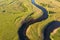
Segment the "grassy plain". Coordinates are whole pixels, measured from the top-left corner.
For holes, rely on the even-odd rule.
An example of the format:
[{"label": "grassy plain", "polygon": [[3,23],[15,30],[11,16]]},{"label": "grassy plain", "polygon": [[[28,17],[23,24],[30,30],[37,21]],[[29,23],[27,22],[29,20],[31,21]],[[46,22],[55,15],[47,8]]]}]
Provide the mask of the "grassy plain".
[{"label": "grassy plain", "polygon": [[[2,1],[0,0],[0,40],[18,40],[18,33],[17,33],[20,26],[21,26],[21,23],[27,16],[28,15],[31,14],[32,12],[34,12],[34,15],[32,15],[30,17],[35,18],[36,19],[37,18],[37,14],[38,16],[41,16],[43,13],[42,11],[37,8],[31,3],[31,0],[23,0],[21,1],[21,0],[3,0]],[[26,32],[27,35],[31,40],[42,40],[43,39],[42,31],[45,25],[47,25],[50,22],[54,20],[57,20],[60,21],[60,14],[59,13],[60,13],[60,2],[56,0],[50,0],[50,1],[49,0],[36,0],[36,3],[46,8],[47,11],[48,11],[48,15],[50,16],[46,20],[40,22],[38,22],[29,26],[29,28],[27,29],[27,32]],[[58,32],[56,33],[56,35],[51,36],[53,39],[58,40],[60,38],[58,37],[59,36],[60,30],[58,30]],[[38,14],[38,13],[40,13]],[[57,35],[57,36],[56,36]]]}]

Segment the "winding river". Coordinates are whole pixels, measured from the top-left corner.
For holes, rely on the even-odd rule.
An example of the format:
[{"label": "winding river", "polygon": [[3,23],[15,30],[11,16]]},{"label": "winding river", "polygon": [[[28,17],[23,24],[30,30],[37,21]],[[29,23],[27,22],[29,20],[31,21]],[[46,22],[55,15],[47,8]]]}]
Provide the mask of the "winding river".
[{"label": "winding river", "polygon": [[[26,35],[26,31],[29,26],[30,25],[37,22],[42,22],[40,21],[44,20],[48,18],[48,13],[46,9],[41,6],[38,6],[40,5],[35,4],[34,0],[32,0],[32,4],[34,5],[41,10],[42,10],[43,13],[44,14],[36,19],[33,19],[29,18],[32,20],[28,21],[25,22],[25,19],[18,31],[19,39],[20,40],[29,40],[29,39]],[[29,17],[29,16],[28,15],[28,17]],[[27,18],[26,17],[26,19],[27,19]]]},{"label": "winding river", "polygon": [[43,34],[44,34],[44,40],[51,40],[50,37],[50,33],[54,31],[55,29],[60,27],[60,21],[53,21],[49,23],[45,26]]},{"label": "winding river", "polygon": [[[48,11],[44,8],[42,6],[40,6],[35,3],[35,0],[32,0],[32,4],[35,5],[36,7],[39,8],[40,10],[42,10],[43,13],[43,15],[37,18],[37,19],[31,18],[29,19],[29,21],[26,21],[26,19],[28,19],[27,17],[30,17],[28,16],[26,17],[26,19],[22,23],[21,27],[19,29],[18,31],[19,40],[31,40],[26,36],[26,32],[29,26],[29,25],[36,23],[36,22],[40,22],[47,19],[48,18]],[[59,24],[60,24],[60,22],[57,21],[54,21],[50,23],[44,28],[43,35],[44,35],[44,40],[50,40],[50,37],[49,36],[50,36],[50,32],[55,29],[57,26],[60,26]],[[58,24],[56,25],[56,27],[52,25]],[[52,28],[52,26],[54,27]],[[49,28],[50,30],[48,30]],[[51,29],[52,28],[52,29]]]}]

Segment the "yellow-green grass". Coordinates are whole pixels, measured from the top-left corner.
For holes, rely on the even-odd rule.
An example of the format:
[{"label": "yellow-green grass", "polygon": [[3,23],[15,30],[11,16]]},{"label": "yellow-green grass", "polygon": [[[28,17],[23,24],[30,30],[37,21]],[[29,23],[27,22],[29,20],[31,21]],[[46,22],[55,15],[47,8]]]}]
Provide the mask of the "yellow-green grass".
[{"label": "yellow-green grass", "polygon": [[[60,27],[59,28],[57,28],[53,31],[53,33],[51,33],[51,36],[50,36],[52,40],[59,40],[60,39]],[[52,37],[51,36],[52,36]]]},{"label": "yellow-green grass", "polygon": [[[22,0],[22,2],[18,1],[20,0],[14,0],[14,3],[9,4],[10,1],[13,1],[11,0],[6,1],[8,0],[2,0],[1,2],[0,0],[1,5],[0,3],[0,40],[18,40],[18,33],[17,33],[19,28],[21,24],[21,21],[25,19],[24,18],[32,12],[31,7],[32,6],[28,4],[31,4],[26,1],[25,4]],[[19,3],[23,3],[21,4]],[[6,3],[6,4],[5,5],[5,3]],[[28,9],[28,7],[29,7],[29,8]]]},{"label": "yellow-green grass", "polygon": [[[26,0],[23,0],[21,1],[21,0],[13,0],[13,1],[12,0],[9,0],[7,1],[7,0],[2,0],[2,1],[0,1],[1,5],[0,5],[0,40],[18,40],[18,30],[20,27],[21,26],[21,23],[27,16],[33,12],[35,13],[36,12],[36,10],[35,11],[33,10],[34,8],[33,7],[32,4],[29,1]],[[36,15],[35,14],[30,17],[35,17]],[[11,2],[11,3],[10,3]],[[32,8],[33,8],[33,9]],[[38,9],[37,9],[38,10]],[[38,15],[38,14],[37,15]],[[35,16],[34,15],[35,15]]]},{"label": "yellow-green grass", "polygon": [[[49,0],[42,0],[42,1],[41,0],[36,0],[36,2],[37,4],[41,5],[46,8],[48,11],[49,12],[49,16],[48,19],[47,19],[48,21],[45,22],[45,21],[40,24],[39,24],[40,26],[38,26],[38,28],[40,27],[40,29],[39,30],[37,29],[38,31],[36,33],[42,32],[40,31],[41,29],[42,28],[42,30],[45,30],[43,28],[46,25],[46,23],[50,22],[51,20],[57,20],[57,21],[60,21],[60,2],[57,1],[55,0],[50,0],[50,1]],[[59,33],[60,33],[60,31],[59,31],[54,35],[53,36],[51,35],[52,38],[51,38],[51,40],[59,40],[60,38],[59,38]],[[39,35],[41,36],[41,34],[37,34],[38,37],[36,37],[34,36],[34,38],[32,38],[32,36],[31,36],[31,39],[33,39],[36,40],[39,39],[39,40],[43,40],[39,37]],[[41,25],[43,25],[42,27]],[[35,39],[35,38],[37,38],[37,39]],[[43,5],[42,4],[43,4]],[[49,6],[50,5],[50,6]],[[51,17],[51,18],[50,17]],[[50,18],[50,19],[49,18]],[[49,20],[50,20],[50,21]],[[43,24],[42,24],[43,23]],[[34,27],[34,26],[33,26]],[[37,26],[36,26],[37,27]],[[34,29],[34,28],[33,29]],[[31,29],[30,29],[31,30]],[[38,32],[39,31],[39,32]]]},{"label": "yellow-green grass", "polygon": [[[43,12],[37,8],[33,4],[31,4],[31,0],[22,0],[22,1],[21,0],[13,0],[13,3],[12,0],[8,0],[8,1],[7,0],[2,0],[2,2],[0,1],[1,4],[4,4],[0,6],[0,40],[18,40],[18,33],[17,33],[19,28],[20,28],[22,20],[23,21],[28,15],[31,14],[32,12],[34,12],[34,15],[32,15],[30,17],[35,19],[37,18],[37,15],[38,15],[38,17],[41,16],[43,14]],[[41,0],[36,0],[36,3],[46,8],[48,12],[50,11],[50,13],[48,13],[49,15],[48,18],[45,20],[44,21],[38,22],[29,26],[29,28],[27,29],[26,33],[29,39],[30,38],[31,40],[42,40],[43,39],[43,35],[42,32],[44,29],[43,29],[45,25],[47,25],[50,22],[54,20],[57,20],[60,21],[60,18],[59,17],[60,17],[59,13],[60,13],[60,8],[59,8],[60,7],[59,5],[60,3],[54,0],[51,0],[52,2],[51,4],[50,1],[48,0],[45,1],[45,0],[43,0],[41,1]],[[48,4],[55,8],[50,8],[50,7],[48,7],[48,5],[45,6],[39,3],[43,3],[44,4],[45,3],[45,4]],[[55,36],[53,36],[53,39],[58,40],[58,39],[55,39],[57,37],[56,35]],[[56,13],[51,13],[51,10],[52,12],[56,12]],[[57,32],[58,36],[60,32]],[[56,10],[56,9],[58,9]],[[11,3],[10,2],[11,2]],[[10,3],[10,4],[9,4]],[[58,3],[58,4],[57,3]],[[39,14],[38,14],[39,13]],[[51,13],[51,14],[50,14]]]}]

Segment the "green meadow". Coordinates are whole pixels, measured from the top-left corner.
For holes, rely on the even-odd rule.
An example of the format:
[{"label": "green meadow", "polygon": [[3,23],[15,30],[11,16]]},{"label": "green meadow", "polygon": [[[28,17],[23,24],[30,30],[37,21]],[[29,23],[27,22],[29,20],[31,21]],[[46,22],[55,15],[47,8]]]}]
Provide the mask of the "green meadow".
[{"label": "green meadow", "polygon": [[[35,19],[40,16],[44,14],[43,13],[42,10],[41,10],[34,6],[31,2],[31,0],[0,0],[0,40],[18,40],[19,36],[18,38],[18,30],[20,27],[22,22],[29,14],[34,13],[34,14],[30,16],[30,17]],[[60,21],[60,1],[58,0],[49,0],[51,1],[47,0],[36,0],[35,2],[39,5],[43,6],[45,9],[46,7],[46,9],[48,12],[48,18],[46,20],[32,24],[33,25],[30,25],[26,32],[26,34],[28,37],[29,38],[32,40],[42,40],[43,38],[43,33],[42,33],[44,26],[48,24],[50,22],[54,20]],[[58,40],[60,39],[60,28],[54,35],[50,35],[51,39]],[[38,15],[38,16],[37,17],[37,15]]]}]

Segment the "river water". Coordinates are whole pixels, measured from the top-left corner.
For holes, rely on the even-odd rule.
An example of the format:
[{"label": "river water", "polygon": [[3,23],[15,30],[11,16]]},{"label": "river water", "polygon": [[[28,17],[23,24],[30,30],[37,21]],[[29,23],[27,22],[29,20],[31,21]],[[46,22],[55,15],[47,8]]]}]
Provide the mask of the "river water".
[{"label": "river water", "polygon": [[[45,8],[41,6],[36,4],[35,1],[36,0],[32,0],[31,3],[35,6],[41,10],[42,10],[43,14],[43,15],[38,18],[34,20],[35,19],[32,19],[29,21],[24,22],[25,20],[23,22],[21,26],[18,31],[19,40],[30,40],[26,35],[26,31],[29,26],[30,25],[35,23],[40,22],[47,19],[48,17],[48,12]],[[43,39],[44,38],[43,40],[51,40],[50,37],[50,33],[55,29],[60,26],[60,22],[56,21],[54,21],[46,25],[44,29],[43,28],[44,32],[43,30],[43,37],[44,35]],[[29,16],[28,15],[28,17],[29,17]],[[27,19],[27,18],[26,17],[26,19]]]}]

